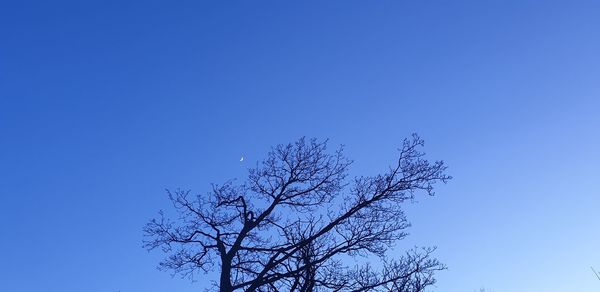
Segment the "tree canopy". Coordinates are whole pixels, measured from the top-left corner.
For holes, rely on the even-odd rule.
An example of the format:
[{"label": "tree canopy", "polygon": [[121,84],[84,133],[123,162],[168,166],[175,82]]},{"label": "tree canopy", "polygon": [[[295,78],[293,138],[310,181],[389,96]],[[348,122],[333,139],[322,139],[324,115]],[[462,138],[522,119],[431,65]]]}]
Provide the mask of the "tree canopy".
[{"label": "tree canopy", "polygon": [[[301,138],[297,142],[273,147],[264,161],[251,170],[245,182],[236,185],[233,180],[213,187],[211,191],[202,195],[194,195],[188,190],[167,191],[178,216],[171,220],[161,211],[158,218],[151,220],[144,228],[145,237],[144,246],[149,249],[161,249],[167,256],[158,267],[185,276],[191,276],[198,272],[216,271],[220,278],[214,283],[215,289],[222,291],[391,291],[420,292],[435,282],[434,273],[446,267],[432,256],[433,248],[417,248],[407,251],[403,257],[391,258],[388,254],[394,243],[406,237],[409,223],[401,207],[418,193],[433,195],[433,185],[438,182],[447,182],[451,177],[446,174],[446,166],[442,161],[428,162],[420,150],[424,143],[417,135],[403,141],[396,163],[382,174],[348,179],[348,170],[353,162],[344,156],[343,147],[328,152],[327,141]],[[348,260],[357,257],[368,259],[364,263],[350,264],[356,262]]]}]

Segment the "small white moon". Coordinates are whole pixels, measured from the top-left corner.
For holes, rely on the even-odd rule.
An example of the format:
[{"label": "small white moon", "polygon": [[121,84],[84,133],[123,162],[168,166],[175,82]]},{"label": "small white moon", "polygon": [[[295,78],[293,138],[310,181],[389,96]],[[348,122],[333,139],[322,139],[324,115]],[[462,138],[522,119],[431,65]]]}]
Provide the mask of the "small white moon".
[{"label": "small white moon", "polygon": [[243,162],[244,161],[244,157],[243,156],[240,158],[240,162]]}]

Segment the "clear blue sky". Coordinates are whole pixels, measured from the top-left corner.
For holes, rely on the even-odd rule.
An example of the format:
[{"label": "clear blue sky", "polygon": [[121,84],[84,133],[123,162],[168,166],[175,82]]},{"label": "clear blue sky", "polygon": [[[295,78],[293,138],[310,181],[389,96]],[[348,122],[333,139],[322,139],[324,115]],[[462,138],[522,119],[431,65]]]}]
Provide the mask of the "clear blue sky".
[{"label": "clear blue sky", "polygon": [[211,183],[242,176],[273,144],[291,141],[301,136],[330,137],[333,144],[347,144],[347,154],[355,159],[353,174],[376,174],[393,162],[401,139],[413,132],[421,133],[431,158],[445,159],[455,180],[438,189],[436,198],[422,198],[408,209],[412,235],[398,246],[438,245],[438,256],[450,269],[439,274],[436,291],[472,291],[485,286],[490,291],[600,292],[600,283],[588,267],[600,267],[600,5],[597,1],[565,1],[239,1],[71,1],[5,1],[0,6],[0,279],[0,291],[125,292],[200,291],[201,283],[192,284],[154,269],[161,254],[143,251],[141,227],[162,208],[170,208],[163,189],[181,187],[204,193]]}]

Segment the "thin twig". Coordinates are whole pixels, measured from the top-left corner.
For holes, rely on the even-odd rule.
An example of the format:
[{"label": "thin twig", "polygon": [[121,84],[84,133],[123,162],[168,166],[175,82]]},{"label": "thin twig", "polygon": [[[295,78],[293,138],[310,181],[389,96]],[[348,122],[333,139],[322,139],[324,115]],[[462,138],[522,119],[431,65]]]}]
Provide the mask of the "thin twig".
[{"label": "thin twig", "polygon": [[593,267],[590,267],[599,280],[600,280],[600,275],[595,271]]}]

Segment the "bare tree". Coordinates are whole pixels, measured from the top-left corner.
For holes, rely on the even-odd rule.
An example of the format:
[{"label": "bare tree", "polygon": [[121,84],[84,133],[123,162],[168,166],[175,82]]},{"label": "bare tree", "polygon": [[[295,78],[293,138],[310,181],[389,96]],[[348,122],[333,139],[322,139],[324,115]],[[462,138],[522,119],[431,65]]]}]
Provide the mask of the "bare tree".
[{"label": "bare tree", "polygon": [[[205,195],[191,195],[189,190],[166,191],[178,215],[177,220],[170,220],[160,212],[160,217],[152,220],[145,226],[145,247],[150,250],[158,248],[169,255],[158,267],[185,276],[191,276],[200,271],[217,271],[219,275],[218,290],[223,291],[386,291],[418,292],[435,283],[434,272],[444,269],[443,265],[431,256],[433,248],[414,249],[397,259],[389,259],[386,255],[395,242],[404,238],[409,224],[401,208],[401,204],[412,200],[418,191],[433,195],[433,186],[437,181],[445,182],[452,177],[445,174],[446,167],[442,161],[428,162],[419,150],[424,143],[416,134],[412,138],[404,140],[396,163],[386,173],[375,176],[347,179],[347,171],[352,162],[343,155],[343,146],[332,152],[327,151],[327,141],[307,140],[303,138],[294,143],[274,147],[264,161],[251,170],[245,183],[236,185],[232,182],[213,186],[212,191]],[[348,266],[348,259],[360,257],[374,263]]]}]

